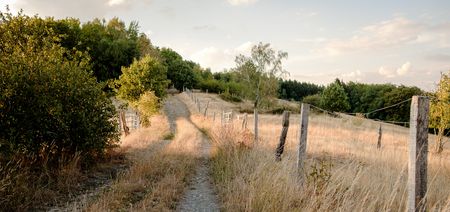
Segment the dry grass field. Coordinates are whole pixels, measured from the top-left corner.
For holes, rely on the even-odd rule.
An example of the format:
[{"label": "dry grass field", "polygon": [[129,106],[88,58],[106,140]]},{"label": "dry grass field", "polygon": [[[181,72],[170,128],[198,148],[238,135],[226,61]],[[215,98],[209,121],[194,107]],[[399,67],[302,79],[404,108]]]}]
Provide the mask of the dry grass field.
[{"label": "dry grass field", "polygon": [[[281,162],[275,162],[275,150],[281,131],[281,116],[269,115],[260,115],[260,141],[248,147],[237,143],[251,143],[252,135],[242,130],[238,121],[224,128],[218,119],[214,122],[209,118],[197,117],[194,121],[207,130],[218,146],[212,165],[212,173],[224,207],[226,211],[405,211],[407,192],[406,188],[408,159],[407,154],[407,146],[409,129],[391,124],[383,124],[382,148],[378,150],[376,146],[378,128],[381,123],[357,118],[336,118],[314,113],[310,115],[309,121],[306,169],[299,174],[296,169],[297,151],[299,127],[299,115],[291,115],[285,151]],[[428,162],[428,181],[427,206],[430,211],[450,211],[450,147],[448,141],[443,154],[437,155],[432,153],[434,136],[429,135],[430,151]],[[253,120],[249,115],[248,128],[253,129]]]}]

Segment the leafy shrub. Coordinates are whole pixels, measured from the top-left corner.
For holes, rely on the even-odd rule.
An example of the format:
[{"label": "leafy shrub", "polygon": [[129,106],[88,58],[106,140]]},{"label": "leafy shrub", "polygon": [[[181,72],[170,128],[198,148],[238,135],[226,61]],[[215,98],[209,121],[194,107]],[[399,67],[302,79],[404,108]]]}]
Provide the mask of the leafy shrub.
[{"label": "leafy shrub", "polygon": [[0,13],[0,138],[0,159],[10,158],[14,156],[22,156],[36,162],[57,162],[62,157],[80,152],[85,156],[97,156],[102,154],[106,148],[114,145],[117,137],[115,122],[111,121],[115,115],[115,110],[112,104],[89,71],[89,62],[86,56],[79,52],[70,52],[56,44],[58,37],[54,36],[51,29],[43,24],[43,20],[37,17],[30,17],[20,14],[16,16],[6,13]]},{"label": "leafy shrub", "polygon": [[225,88],[223,84],[219,81],[212,79],[208,79],[210,80],[201,81],[199,84],[199,88],[203,91],[209,90],[208,91],[208,92],[215,93],[221,93],[225,91]]},{"label": "leafy shrub", "polygon": [[223,100],[231,102],[242,102],[242,99],[235,95],[230,94],[229,92],[224,92],[226,93],[223,93],[219,95]]},{"label": "leafy shrub", "polygon": [[129,67],[123,67],[122,70],[123,73],[120,77],[116,82],[117,86],[120,86],[117,90],[117,94],[119,98],[126,100],[130,102],[137,101],[141,96],[145,92],[150,90],[154,92],[157,97],[164,97],[166,94],[166,90],[169,83],[167,79],[167,68],[163,65],[156,59],[149,56],[146,56],[139,60],[135,60]]},{"label": "leafy shrub", "polygon": [[303,98],[302,102],[305,103],[316,106],[319,106],[320,104],[321,98],[320,94],[313,94],[315,95],[310,95]]},{"label": "leafy shrub", "polygon": [[153,91],[148,91],[141,95],[141,96],[138,101],[134,103],[137,108],[138,109],[141,116],[141,122],[145,127],[150,126],[150,117],[155,114],[158,113],[159,109],[159,98],[155,95]]}]

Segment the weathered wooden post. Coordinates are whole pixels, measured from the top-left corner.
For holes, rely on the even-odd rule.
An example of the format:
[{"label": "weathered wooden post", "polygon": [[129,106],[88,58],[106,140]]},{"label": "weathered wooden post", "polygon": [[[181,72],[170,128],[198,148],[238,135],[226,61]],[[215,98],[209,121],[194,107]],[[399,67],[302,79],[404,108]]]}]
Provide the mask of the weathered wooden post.
[{"label": "weathered wooden post", "polygon": [[377,149],[381,149],[381,145],[382,133],[382,126],[380,123],[379,127],[378,134]]},{"label": "weathered wooden post", "polygon": [[307,137],[308,127],[308,117],[310,108],[309,104],[302,103],[301,108],[300,122],[299,137],[298,156],[297,165],[299,172],[304,171],[304,165],[306,158]]},{"label": "weathered wooden post", "polygon": [[204,117],[206,117],[207,110],[209,105],[209,101],[208,101],[205,108],[204,113]]},{"label": "weathered wooden post", "polygon": [[216,114],[216,112],[213,112],[213,122],[215,122]]},{"label": "weathered wooden post", "polygon": [[200,103],[201,102],[197,101],[198,112],[201,113],[201,110]]},{"label": "weathered wooden post", "polygon": [[122,126],[125,136],[128,136],[130,134],[129,129],[128,125],[127,127],[126,115],[124,110],[122,110],[122,112],[121,110],[119,114],[122,124]]},{"label": "weathered wooden post", "polygon": [[408,202],[407,208],[408,212],[419,212],[426,211],[426,200],[425,196],[427,192],[427,167],[428,145],[428,126],[429,100],[427,97],[421,96],[413,96],[412,98],[410,116],[410,131],[409,152],[408,175]]},{"label": "weathered wooden post", "polygon": [[255,143],[258,142],[258,112],[256,107],[254,110],[254,139]]},{"label": "weathered wooden post", "polygon": [[242,125],[242,129],[247,129],[247,113],[245,113],[243,117]]},{"label": "weathered wooden post", "polygon": [[282,129],[280,139],[278,146],[277,146],[275,155],[276,161],[281,161],[281,156],[284,151],[284,148],[287,135],[289,126],[289,119],[290,113],[289,111],[285,111],[283,112]]}]

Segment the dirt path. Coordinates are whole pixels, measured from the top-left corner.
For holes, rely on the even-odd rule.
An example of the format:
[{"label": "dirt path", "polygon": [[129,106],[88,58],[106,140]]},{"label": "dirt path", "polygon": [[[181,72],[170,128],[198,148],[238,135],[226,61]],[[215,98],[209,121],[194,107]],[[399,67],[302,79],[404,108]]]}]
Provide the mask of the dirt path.
[{"label": "dirt path", "polygon": [[[126,148],[129,144],[133,153],[127,156],[131,160],[140,160],[163,151],[163,149],[173,149],[175,152],[180,151],[188,152],[193,156],[200,159],[196,169],[196,174],[192,179],[188,188],[182,198],[178,203],[176,209],[178,211],[220,211],[217,197],[210,181],[208,163],[211,149],[211,145],[208,139],[190,119],[191,113],[188,107],[180,95],[176,95],[167,98],[164,107],[164,112],[169,124],[170,132],[175,135],[172,141],[166,140],[160,140],[154,141],[155,135],[149,137],[150,133],[156,131],[146,131],[149,129],[143,129],[133,133],[121,144]],[[107,189],[111,189],[111,185],[113,178],[109,177],[108,179],[104,179],[91,189],[73,198],[65,204],[58,207],[46,208],[47,211],[81,211],[90,206],[93,200],[97,201],[97,196]],[[167,121],[165,126],[167,127]]]},{"label": "dirt path", "polygon": [[177,211],[220,211],[217,195],[215,193],[210,180],[208,164],[208,158],[210,157],[211,145],[208,139],[190,119],[190,112],[185,102],[181,99],[179,94],[168,99],[165,106],[165,111],[169,118],[171,129],[175,129],[177,134],[176,136],[180,138],[185,138],[186,143],[183,145],[194,147],[196,154],[202,158],[200,163],[196,171],[196,174],[193,178],[188,189],[178,204]]}]

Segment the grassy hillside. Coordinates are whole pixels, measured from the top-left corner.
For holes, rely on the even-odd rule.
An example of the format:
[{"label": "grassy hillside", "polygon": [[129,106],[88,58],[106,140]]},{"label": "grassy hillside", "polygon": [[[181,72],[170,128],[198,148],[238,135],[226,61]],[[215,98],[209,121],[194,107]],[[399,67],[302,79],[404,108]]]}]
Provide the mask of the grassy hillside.
[{"label": "grassy hillside", "polygon": [[[222,128],[219,118],[213,121],[210,113],[207,119],[200,116],[193,120],[205,128],[218,146],[217,153],[213,161],[212,173],[226,211],[340,211],[384,211],[388,210],[401,211],[405,210],[407,193],[406,188],[408,159],[407,155],[408,129],[403,127],[389,124],[383,124],[382,148],[378,150],[376,146],[378,128],[380,123],[365,119],[348,117],[338,118],[312,113],[309,119],[308,139],[306,169],[298,173],[296,169],[299,123],[299,116],[294,114],[290,118],[290,126],[282,162],[275,162],[275,150],[281,131],[281,115],[260,115],[260,140],[256,145],[252,141],[252,119],[249,115],[249,130],[241,129],[241,122],[236,119],[232,124]],[[450,210],[450,197],[448,190],[450,183],[450,148],[448,141],[444,151],[441,155],[430,154],[428,161],[428,209],[441,211]],[[215,101],[210,110],[215,111],[235,108],[239,106]],[[200,102],[209,98],[214,99],[214,95],[200,94]],[[430,143],[436,138],[430,134]]]}]

